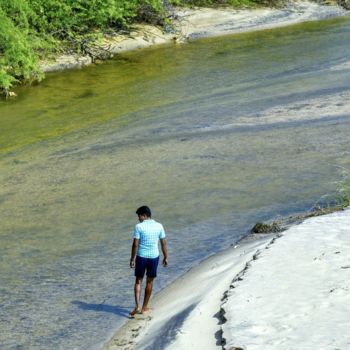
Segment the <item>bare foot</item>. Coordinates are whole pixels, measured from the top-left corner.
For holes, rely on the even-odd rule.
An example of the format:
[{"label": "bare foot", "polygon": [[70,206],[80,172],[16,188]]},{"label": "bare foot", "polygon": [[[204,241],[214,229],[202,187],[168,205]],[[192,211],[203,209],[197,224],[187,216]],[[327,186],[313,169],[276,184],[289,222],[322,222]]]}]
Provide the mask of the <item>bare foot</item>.
[{"label": "bare foot", "polygon": [[133,318],[133,316],[134,318],[136,314],[140,314],[141,312],[141,310],[140,309],[136,307],[134,310],[129,313],[129,316]]},{"label": "bare foot", "polygon": [[141,312],[142,314],[146,314],[150,312],[151,310],[152,312],[152,308],[147,307],[143,307],[145,308],[142,308]]}]

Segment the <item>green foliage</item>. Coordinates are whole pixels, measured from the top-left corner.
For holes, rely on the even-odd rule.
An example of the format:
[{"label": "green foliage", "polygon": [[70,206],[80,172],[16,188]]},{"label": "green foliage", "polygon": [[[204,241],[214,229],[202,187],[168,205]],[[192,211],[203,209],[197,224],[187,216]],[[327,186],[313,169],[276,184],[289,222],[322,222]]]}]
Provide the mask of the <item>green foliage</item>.
[{"label": "green foliage", "polygon": [[136,20],[144,22],[148,22],[152,24],[158,24],[163,25],[165,16],[166,15],[163,1],[159,0],[139,0],[138,3],[136,14]]},{"label": "green foliage", "polygon": [[[3,5],[4,1],[1,0],[0,5],[0,21],[1,25],[0,34],[0,89],[8,90],[15,81],[19,79],[23,79],[29,81],[36,78],[40,78],[40,74],[38,70],[37,58],[30,44],[27,39],[28,35],[28,27],[27,18],[22,10],[23,9],[19,1],[14,1],[9,4]],[[12,19],[5,13],[4,8],[12,15]]]},{"label": "green foliage", "polygon": [[71,45],[73,49],[79,50],[79,45],[72,45],[80,41],[83,35],[91,36],[95,32],[100,32],[111,28],[116,29],[126,27],[132,20],[145,21],[152,23],[160,23],[164,13],[162,0],[10,0],[0,0],[0,89],[7,91],[15,81],[31,81],[42,77],[38,67],[38,58],[62,48]]},{"label": "green foliage", "polygon": [[343,175],[343,179],[339,184],[339,192],[342,197],[344,201],[347,205],[348,207],[350,204],[350,172],[348,168],[346,171],[345,169]]},{"label": "green foliage", "polygon": [[228,4],[234,7],[257,7],[259,5],[259,1],[245,0],[228,0]]},{"label": "green foliage", "polygon": [[124,28],[134,21],[148,22],[154,24],[166,25],[167,21],[165,8],[170,4],[189,6],[218,6],[222,5],[241,6],[248,6],[266,1],[280,1],[278,0],[165,0],[126,0],[0,0],[0,90],[8,91],[15,82],[39,80],[43,77],[38,65],[39,59],[63,49],[78,51],[84,51],[84,46],[98,37],[98,33]]}]

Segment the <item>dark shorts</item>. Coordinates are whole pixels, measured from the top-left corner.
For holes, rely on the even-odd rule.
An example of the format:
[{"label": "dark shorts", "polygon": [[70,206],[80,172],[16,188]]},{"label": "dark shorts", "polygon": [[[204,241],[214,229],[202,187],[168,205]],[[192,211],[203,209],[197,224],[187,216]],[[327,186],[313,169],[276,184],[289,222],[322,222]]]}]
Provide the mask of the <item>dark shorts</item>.
[{"label": "dark shorts", "polygon": [[136,257],[135,272],[135,276],[143,278],[144,277],[145,271],[147,271],[146,275],[151,278],[155,278],[157,275],[157,270],[159,259],[159,257],[155,258],[146,258],[138,256]]}]

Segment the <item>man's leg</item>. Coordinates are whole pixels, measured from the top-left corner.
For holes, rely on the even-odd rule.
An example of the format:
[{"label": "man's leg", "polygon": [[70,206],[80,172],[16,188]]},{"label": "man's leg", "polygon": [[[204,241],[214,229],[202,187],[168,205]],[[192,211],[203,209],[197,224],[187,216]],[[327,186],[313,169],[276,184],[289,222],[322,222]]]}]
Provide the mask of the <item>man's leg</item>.
[{"label": "man's leg", "polygon": [[145,292],[143,305],[142,309],[142,313],[149,311],[149,310],[148,306],[152,291],[153,286],[153,282],[154,278],[152,277],[147,277]]},{"label": "man's leg", "polygon": [[135,304],[136,306],[134,310],[130,312],[130,316],[134,316],[137,312],[141,310],[141,305],[140,301],[141,297],[141,289],[143,277],[136,277],[135,279],[134,292],[135,300]]},{"label": "man's leg", "polygon": [[141,305],[140,301],[141,297],[141,290],[142,282],[143,278],[141,277],[136,277],[135,282],[134,290],[135,298],[135,304],[137,309],[139,310],[141,309]]},{"label": "man's leg", "polygon": [[145,292],[143,305],[142,309],[142,313],[145,313],[151,309],[148,306],[152,291],[153,285],[153,281],[157,276],[157,270],[159,259],[159,257],[155,258],[153,258],[147,259],[147,278]]}]

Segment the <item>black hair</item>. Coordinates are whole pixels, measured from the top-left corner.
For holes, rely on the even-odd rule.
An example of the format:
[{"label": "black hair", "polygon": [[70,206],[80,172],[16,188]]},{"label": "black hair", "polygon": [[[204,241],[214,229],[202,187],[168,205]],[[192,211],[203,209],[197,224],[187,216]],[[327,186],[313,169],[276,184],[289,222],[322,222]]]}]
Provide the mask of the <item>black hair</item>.
[{"label": "black hair", "polygon": [[139,207],[136,211],[136,214],[139,215],[146,215],[147,217],[151,217],[151,211],[149,207],[147,206],[143,206]]}]

